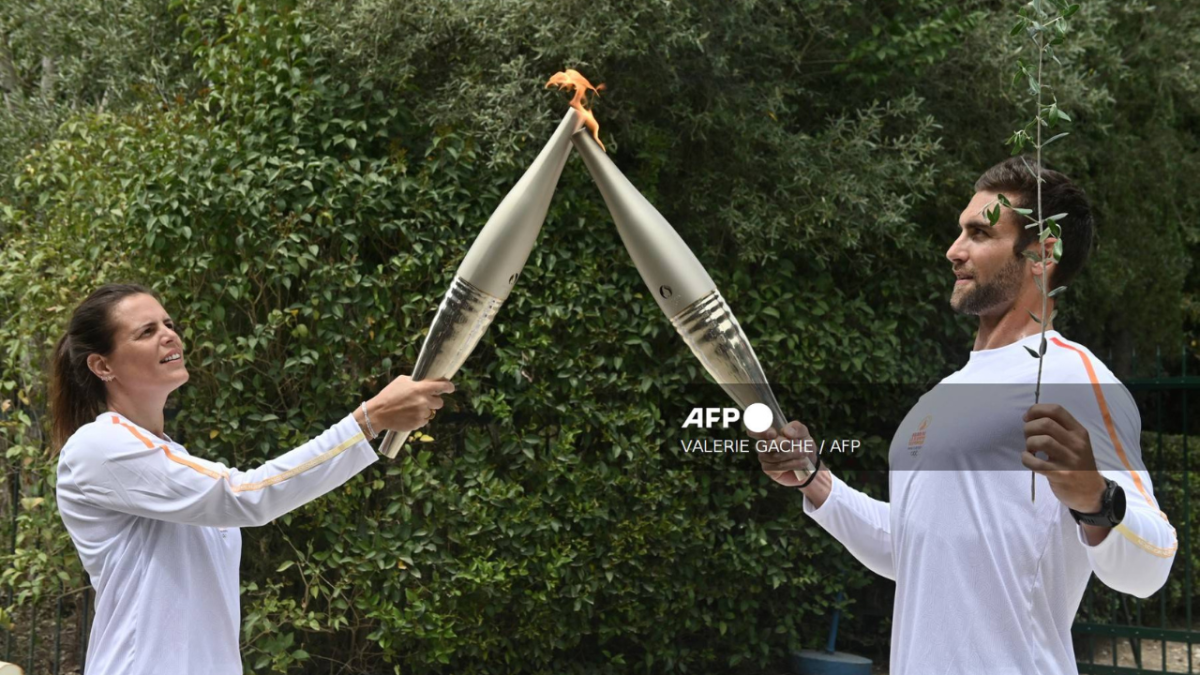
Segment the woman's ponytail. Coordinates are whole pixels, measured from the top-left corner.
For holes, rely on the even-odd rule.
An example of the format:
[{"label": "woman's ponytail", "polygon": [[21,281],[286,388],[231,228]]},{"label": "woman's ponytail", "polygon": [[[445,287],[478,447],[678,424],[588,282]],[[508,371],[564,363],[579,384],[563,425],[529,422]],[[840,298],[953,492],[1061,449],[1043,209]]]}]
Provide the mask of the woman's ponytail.
[{"label": "woman's ponytail", "polygon": [[111,315],[113,307],[126,297],[138,294],[155,295],[147,288],[137,284],[107,284],[95,290],[73,311],[66,333],[57,341],[52,355],[49,392],[52,423],[51,437],[53,453],[57,453],[80,427],[94,420],[107,407],[107,391],[104,384],[90,369],[87,362],[88,356],[94,353],[106,356],[112,353],[114,345]]}]

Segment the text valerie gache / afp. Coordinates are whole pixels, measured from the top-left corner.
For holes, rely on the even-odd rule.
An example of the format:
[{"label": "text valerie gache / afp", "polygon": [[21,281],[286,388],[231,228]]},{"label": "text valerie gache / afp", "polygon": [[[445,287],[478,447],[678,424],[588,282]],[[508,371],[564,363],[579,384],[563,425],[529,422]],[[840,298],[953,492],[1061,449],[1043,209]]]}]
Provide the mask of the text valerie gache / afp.
[{"label": "text valerie gache / afp", "polygon": [[828,439],[818,442],[813,439],[778,439],[774,440],[734,439],[703,439],[679,439],[680,447],[686,454],[749,454],[753,452],[814,452],[821,455],[826,452],[850,454],[856,453],[861,447],[861,441],[854,439]]}]

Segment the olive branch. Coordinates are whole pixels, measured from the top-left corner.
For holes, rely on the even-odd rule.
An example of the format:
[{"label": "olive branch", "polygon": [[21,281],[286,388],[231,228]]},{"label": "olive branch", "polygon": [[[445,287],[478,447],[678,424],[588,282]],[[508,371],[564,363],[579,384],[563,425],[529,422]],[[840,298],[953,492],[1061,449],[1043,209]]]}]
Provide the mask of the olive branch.
[{"label": "olive branch", "polygon": [[[1044,323],[1039,316],[1046,316],[1048,300],[1066,290],[1066,285],[1048,291],[1043,279],[1049,280],[1048,264],[1060,262],[1063,250],[1060,222],[1070,214],[1062,213],[1043,218],[1041,169],[1043,148],[1067,136],[1069,132],[1060,132],[1043,141],[1043,129],[1052,130],[1061,123],[1071,123],[1071,117],[1060,108],[1057,98],[1043,79],[1046,56],[1063,66],[1053,48],[1065,41],[1067,19],[1079,10],[1079,4],[1068,4],[1068,0],[1031,0],[1018,11],[1018,20],[1009,34],[1015,38],[1025,32],[1036,53],[1036,72],[1020,58],[1012,83],[1015,87],[1024,79],[1035,102],[1035,116],[1022,128],[1014,132],[1005,143],[1012,147],[1011,155],[1020,155],[1028,144],[1035,150],[1036,171],[1022,156],[1022,161],[1037,185],[1036,208],[1015,207],[1002,193],[984,208],[990,226],[996,226],[1003,206],[1029,221],[1024,228],[1038,228],[1039,254],[1027,250],[1022,254],[1031,261],[1042,263],[1043,276],[1034,275],[1034,281],[1042,295],[1041,315],[1029,314],[1041,327],[1039,347],[1036,351],[1026,346],[1028,353],[1039,361],[1035,392],[1035,404],[1040,401],[1040,389],[1044,358],[1047,347],[1045,331],[1058,312],[1054,310]],[[1031,478],[1031,500],[1035,499],[1036,473]],[[1043,104],[1043,92],[1049,88],[1051,103]],[[1048,255],[1045,242],[1052,237],[1054,243]]]}]

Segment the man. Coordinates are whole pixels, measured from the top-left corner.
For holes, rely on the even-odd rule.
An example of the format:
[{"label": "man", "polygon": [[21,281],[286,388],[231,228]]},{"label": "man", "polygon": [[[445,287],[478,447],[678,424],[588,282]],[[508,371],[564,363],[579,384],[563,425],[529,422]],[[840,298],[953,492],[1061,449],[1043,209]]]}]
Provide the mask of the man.
[{"label": "man", "polygon": [[[1014,157],[988,170],[976,183],[974,196],[959,218],[958,236],[947,252],[955,279],[950,305],[957,312],[979,316],[979,328],[969,362],[922,397],[902,421],[889,449],[889,502],[874,500],[841,481],[824,466],[802,489],[805,511],[868,568],[896,582],[890,665],[893,675],[926,675],[935,673],[1076,674],[1070,629],[1091,573],[1116,590],[1147,598],[1164,584],[1177,548],[1175,531],[1157,505],[1139,448],[1141,422],[1135,403],[1116,377],[1090,351],[1052,330],[1054,298],[1049,300],[1040,404],[1033,405],[1041,327],[1032,315],[1042,315],[1042,295],[1035,281],[1050,276],[1050,290],[1068,284],[1082,268],[1092,241],[1092,219],[1085,194],[1064,175]],[[1033,219],[1014,210],[1037,206],[1033,167],[1042,175],[1042,213],[1069,215],[1060,221],[1063,249],[1060,261],[1046,266],[1023,255],[1028,250],[1042,256]],[[764,471],[780,484],[796,487],[803,458],[794,453],[759,453]],[[986,216],[1002,195],[1011,203],[993,227]],[[791,440],[812,438],[804,425],[793,421],[783,432]],[[1035,472],[1036,498],[1031,498],[1030,472]]]}]

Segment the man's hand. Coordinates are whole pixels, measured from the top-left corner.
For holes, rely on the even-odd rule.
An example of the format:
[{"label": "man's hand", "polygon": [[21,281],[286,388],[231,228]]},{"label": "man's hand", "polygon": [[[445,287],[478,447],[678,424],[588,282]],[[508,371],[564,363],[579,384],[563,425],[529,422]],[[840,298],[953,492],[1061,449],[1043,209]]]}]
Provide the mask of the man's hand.
[{"label": "man's hand", "polygon": [[816,465],[817,459],[813,449],[815,445],[806,426],[797,421],[793,421],[784,427],[782,439],[772,427],[761,433],[748,432],[750,436],[760,441],[774,444],[778,448],[765,452],[756,452],[765,473],[778,483],[790,487],[798,487],[802,482],[793,471],[806,471],[810,465]]},{"label": "man's hand", "polygon": [[[1097,469],[1088,432],[1074,417],[1058,404],[1037,404],[1030,407],[1023,417],[1026,447],[1022,455],[1022,464],[1047,478],[1054,494],[1067,507],[1083,513],[1094,513],[1100,510],[1105,481]],[[1034,455],[1041,451],[1049,458],[1044,460]]]}]

